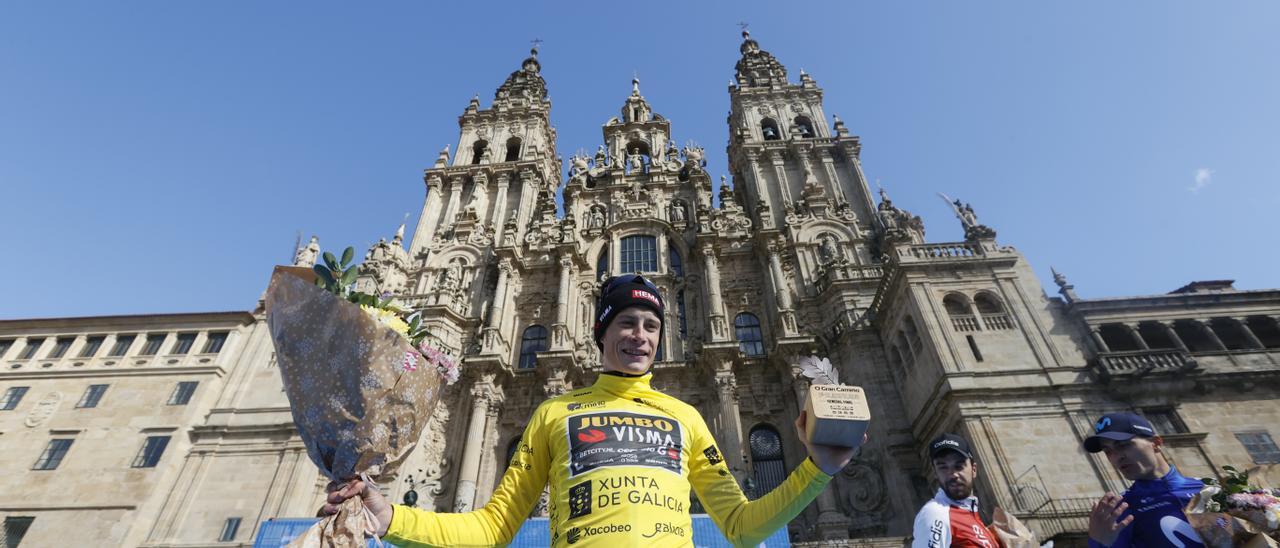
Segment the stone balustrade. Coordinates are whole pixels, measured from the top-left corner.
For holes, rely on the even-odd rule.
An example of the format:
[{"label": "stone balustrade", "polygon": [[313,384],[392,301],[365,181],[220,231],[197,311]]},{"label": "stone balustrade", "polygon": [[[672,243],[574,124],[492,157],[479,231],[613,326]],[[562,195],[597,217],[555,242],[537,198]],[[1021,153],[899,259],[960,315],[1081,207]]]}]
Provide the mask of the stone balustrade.
[{"label": "stone balustrade", "polygon": [[853,280],[878,280],[884,277],[885,273],[884,268],[879,265],[866,265],[840,264],[834,263],[821,268],[814,285],[819,293],[823,292],[835,282]]},{"label": "stone balustrade", "polygon": [[1175,349],[1165,350],[1146,350],[1103,353],[1098,354],[1095,364],[1095,369],[1105,379],[1121,376],[1142,376],[1154,371],[1179,371],[1195,369],[1198,365],[1185,351]]},{"label": "stone balustrade", "polygon": [[980,329],[979,323],[976,317],[972,315],[956,315],[951,316],[953,329],[958,332],[970,332],[979,331]]}]

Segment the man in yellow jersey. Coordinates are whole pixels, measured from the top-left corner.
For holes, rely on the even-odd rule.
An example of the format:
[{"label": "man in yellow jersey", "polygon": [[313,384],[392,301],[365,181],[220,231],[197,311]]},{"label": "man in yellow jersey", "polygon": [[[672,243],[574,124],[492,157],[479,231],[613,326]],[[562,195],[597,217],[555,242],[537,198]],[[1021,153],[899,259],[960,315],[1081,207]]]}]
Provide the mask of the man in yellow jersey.
[{"label": "man in yellow jersey", "polygon": [[[357,494],[376,519],[379,537],[400,545],[457,546],[503,545],[511,541],[549,481],[549,526],[553,546],[693,546],[688,494],[691,487],[720,530],[734,545],[756,545],[799,514],[852,458],[855,448],[812,445],[803,437],[804,414],[796,422],[797,432],[810,455],[774,490],[758,500],[748,501],[738,486],[702,417],[693,406],[650,388],[651,370],[663,328],[664,302],[657,287],[638,274],[611,278],[605,282],[595,314],[594,337],[602,353],[603,370],[595,384],[545,401],[534,412],[509,467],[488,503],[474,512],[438,513],[388,503],[384,497],[358,480],[332,488],[323,512],[332,515],[342,502]],[[856,447],[865,440],[851,440]]]}]

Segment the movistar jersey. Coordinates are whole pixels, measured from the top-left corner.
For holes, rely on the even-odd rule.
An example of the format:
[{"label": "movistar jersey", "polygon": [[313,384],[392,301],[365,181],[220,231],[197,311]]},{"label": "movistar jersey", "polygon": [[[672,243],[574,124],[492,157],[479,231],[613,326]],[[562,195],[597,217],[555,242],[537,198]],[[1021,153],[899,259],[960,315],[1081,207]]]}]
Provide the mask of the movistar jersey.
[{"label": "movistar jersey", "polygon": [[995,548],[999,546],[996,535],[983,523],[978,513],[978,500],[974,495],[958,501],[949,498],[943,489],[939,489],[934,498],[927,502],[915,517],[912,548],[980,547],[985,548]]},{"label": "movistar jersey", "polygon": [[[1202,540],[1187,521],[1183,510],[1193,496],[1201,491],[1204,485],[1201,481],[1183,476],[1172,465],[1170,472],[1160,479],[1135,481],[1122,497],[1129,507],[1119,520],[1133,514],[1135,520],[1121,531],[1113,547],[1156,547],[1203,548]],[[1090,547],[1100,547],[1104,545],[1090,539]]]},{"label": "movistar jersey", "polygon": [[831,478],[807,458],[783,483],[763,498],[748,502],[728,468],[698,410],[650,387],[651,375],[629,377],[601,374],[594,386],[547,400],[533,414],[510,465],[487,505],[475,511],[455,514],[429,512],[397,505],[385,539],[400,545],[481,546],[508,544],[527,517],[546,485],[550,482],[549,521],[552,545],[559,547],[692,546],[692,526],[689,509],[691,486],[713,521],[734,545],[756,545],[792,519],[822,491]]}]

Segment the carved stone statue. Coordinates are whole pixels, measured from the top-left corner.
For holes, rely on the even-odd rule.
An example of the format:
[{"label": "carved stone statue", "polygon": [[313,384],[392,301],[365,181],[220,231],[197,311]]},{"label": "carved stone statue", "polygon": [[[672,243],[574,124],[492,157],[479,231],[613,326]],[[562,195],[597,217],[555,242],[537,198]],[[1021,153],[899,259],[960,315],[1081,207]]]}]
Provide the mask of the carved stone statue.
[{"label": "carved stone statue", "polygon": [[683,202],[677,200],[672,202],[670,209],[670,221],[673,223],[680,223],[686,221],[686,211]]},{"label": "carved stone statue", "polygon": [[588,158],[586,156],[575,154],[571,159],[571,177],[576,177],[588,171],[590,166]]},{"label": "carved stone statue", "polygon": [[445,272],[442,284],[444,288],[450,290],[459,288],[462,276],[462,269],[460,264],[456,261],[451,263]]},{"label": "carved stone statue", "polygon": [[601,207],[599,206],[593,206],[588,213],[587,227],[591,229],[603,228],[605,224],[605,217]]},{"label": "carved stone statue", "polygon": [[644,162],[643,155],[640,153],[638,148],[634,148],[628,156],[628,162],[631,173],[638,173],[642,171],[644,166]]},{"label": "carved stone statue", "polygon": [[820,245],[818,249],[819,262],[822,264],[827,264],[835,261],[840,258],[840,253],[834,237],[829,234],[824,234],[820,239]]},{"label": "carved stone statue", "polygon": [[594,166],[598,168],[606,166],[606,161],[607,161],[605,148],[604,145],[600,145],[594,157]]},{"label": "carved stone statue", "polygon": [[989,227],[979,223],[971,204],[963,203],[958,199],[952,200],[944,194],[939,193],[939,196],[943,198],[953,210],[956,216],[961,222],[964,229],[966,240],[972,241],[986,239],[994,239],[996,236],[996,231]]},{"label": "carved stone statue", "polygon": [[684,151],[689,166],[701,167],[704,166],[704,150],[700,147],[695,145],[685,146]]},{"label": "carved stone statue", "polygon": [[300,248],[296,251],[294,262],[294,266],[302,266],[309,267],[315,264],[320,252],[320,248],[318,242],[318,237],[313,235],[310,240],[307,246]]}]

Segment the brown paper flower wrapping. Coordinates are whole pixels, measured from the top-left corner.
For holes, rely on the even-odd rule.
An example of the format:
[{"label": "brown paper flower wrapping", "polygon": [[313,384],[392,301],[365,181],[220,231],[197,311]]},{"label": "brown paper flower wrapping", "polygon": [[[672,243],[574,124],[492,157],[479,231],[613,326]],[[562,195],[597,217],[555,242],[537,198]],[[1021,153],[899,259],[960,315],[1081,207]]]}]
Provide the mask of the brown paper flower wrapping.
[{"label": "brown paper flower wrapping", "polygon": [[1276,542],[1265,534],[1265,527],[1247,519],[1247,516],[1239,516],[1224,512],[1206,512],[1200,511],[1203,507],[1201,500],[1208,497],[1203,492],[1193,496],[1183,510],[1188,522],[1200,537],[1207,548],[1230,548],[1242,546],[1260,547],[1265,546],[1276,546]]},{"label": "brown paper flower wrapping", "polygon": [[995,532],[1003,548],[1039,548],[1040,544],[1036,539],[1034,533],[1017,519],[1013,514],[1006,512],[1002,507],[995,507],[993,514],[993,521],[991,527]]},{"label": "brown paper flower wrapping", "polygon": [[[314,278],[304,269],[277,267],[266,295],[267,321],[296,427],[312,461],[331,479],[340,482],[366,474],[376,481],[392,475],[414,448],[444,386],[441,375],[401,336],[354,305],[314,285]],[[321,543],[308,546],[363,546],[363,531],[352,523],[336,524],[338,517],[356,519],[345,512],[325,519],[315,527],[324,529]]]}]

